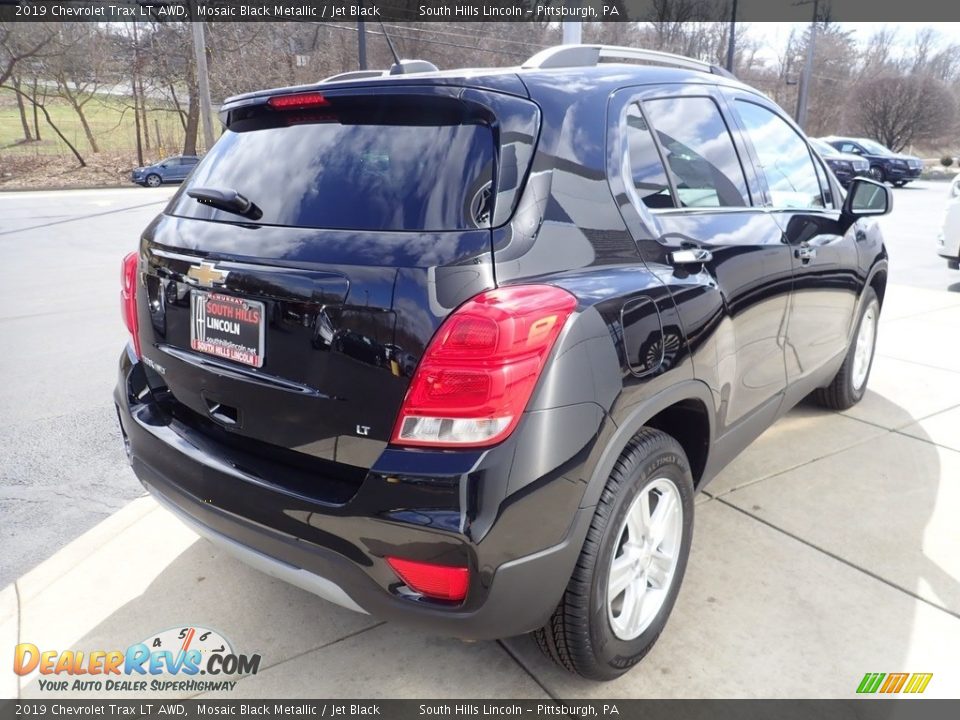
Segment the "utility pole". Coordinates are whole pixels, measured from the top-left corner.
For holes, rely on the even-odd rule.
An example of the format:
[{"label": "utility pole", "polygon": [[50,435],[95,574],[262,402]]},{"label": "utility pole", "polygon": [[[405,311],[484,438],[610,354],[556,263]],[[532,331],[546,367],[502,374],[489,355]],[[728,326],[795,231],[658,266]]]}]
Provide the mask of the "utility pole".
[{"label": "utility pole", "polygon": [[137,23],[135,19],[132,23],[132,30],[134,46],[134,61],[131,90],[134,101],[134,112],[138,166],[144,166],[143,147],[141,138],[140,111],[139,103],[144,99],[139,97],[139,88],[142,86],[138,83],[139,75],[141,70],[140,57],[139,36]]},{"label": "utility pole", "polygon": [[357,21],[358,39],[358,52],[359,70],[367,70],[366,36],[365,29],[365,21]]},{"label": "utility pole", "polygon": [[204,23],[194,15],[191,21],[196,67],[200,98],[201,115],[204,137],[205,150],[209,151],[214,142],[214,134],[211,119],[211,105],[210,88],[207,64],[204,28]]},{"label": "utility pole", "polygon": [[[580,44],[582,40],[582,23],[578,20],[564,20],[562,23],[562,44],[566,45],[571,44]],[[565,0],[565,6],[569,8],[581,7],[582,0]]]},{"label": "utility pole", "polygon": [[810,34],[805,63],[800,80],[798,91],[798,97],[796,115],[795,119],[801,129],[805,129],[806,123],[809,89],[812,73],[815,49],[819,0],[813,0],[813,15],[810,27]]},{"label": "utility pole", "polygon": [[736,28],[737,4],[737,0],[732,0],[732,7],[731,16],[729,24],[729,33],[727,53],[726,64],[726,69],[732,74],[734,70],[735,58],[735,46],[736,42],[735,38]]}]

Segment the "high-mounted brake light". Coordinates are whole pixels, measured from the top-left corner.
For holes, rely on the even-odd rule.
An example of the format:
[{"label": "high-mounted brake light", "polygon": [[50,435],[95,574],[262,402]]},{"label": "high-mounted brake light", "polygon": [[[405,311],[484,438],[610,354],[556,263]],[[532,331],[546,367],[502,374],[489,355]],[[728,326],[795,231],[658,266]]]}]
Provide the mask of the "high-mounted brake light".
[{"label": "high-mounted brake light", "polygon": [[124,257],[122,263],[121,286],[121,313],[126,327],[130,333],[137,358],[141,357],[141,349],[138,329],[138,321],[136,301],[136,293],[139,255],[135,252],[131,252]]},{"label": "high-mounted brake light", "polygon": [[500,442],[512,432],[527,404],[549,354],[567,319],[576,307],[576,299],[566,291],[552,286],[525,285],[505,287],[484,292],[469,300],[446,319],[427,348],[408,390],[391,441],[399,446],[484,447]]},{"label": "high-mounted brake light", "polygon": [[444,566],[392,557],[386,557],[387,562],[404,583],[416,592],[431,598],[454,601],[461,601],[465,598],[469,583],[469,572],[466,567]]},{"label": "high-mounted brake light", "polygon": [[266,104],[273,109],[282,110],[287,110],[304,109],[329,106],[330,102],[323,94],[316,92],[302,93],[269,97]]}]

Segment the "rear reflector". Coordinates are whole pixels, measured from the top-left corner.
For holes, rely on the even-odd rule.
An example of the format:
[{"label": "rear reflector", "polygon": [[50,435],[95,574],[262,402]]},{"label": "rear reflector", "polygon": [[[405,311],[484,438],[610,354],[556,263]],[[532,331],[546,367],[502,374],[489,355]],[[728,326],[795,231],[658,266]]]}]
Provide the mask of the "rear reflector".
[{"label": "rear reflector", "polygon": [[303,109],[329,106],[330,102],[325,98],[323,94],[316,92],[303,93],[270,97],[267,102],[268,106],[274,109],[281,110],[286,110]]},{"label": "rear reflector", "polygon": [[406,395],[392,438],[394,444],[411,446],[482,447],[500,442],[512,432],[528,402],[549,354],[566,321],[576,306],[576,298],[563,289],[544,285],[507,286],[481,293],[465,303],[446,319],[427,348]]},{"label": "rear reflector", "polygon": [[386,557],[387,562],[405,584],[418,593],[431,598],[454,601],[461,601],[465,598],[469,582],[469,570],[464,567],[444,566],[392,557]]},{"label": "rear reflector", "polygon": [[122,262],[121,289],[121,313],[126,327],[131,335],[132,341],[137,357],[141,357],[141,349],[138,328],[137,302],[136,295],[139,256],[137,252],[132,252],[125,256]]}]

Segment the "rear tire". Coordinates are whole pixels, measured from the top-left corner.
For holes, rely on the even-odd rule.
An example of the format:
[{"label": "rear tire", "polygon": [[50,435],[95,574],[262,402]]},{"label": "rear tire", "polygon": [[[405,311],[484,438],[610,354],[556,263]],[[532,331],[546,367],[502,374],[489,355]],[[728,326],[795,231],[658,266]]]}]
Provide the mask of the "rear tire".
[{"label": "rear tire", "polygon": [[874,356],[880,309],[878,298],[873,288],[869,286],[865,291],[860,315],[856,331],[846,357],[837,374],[829,385],[814,392],[814,399],[823,406],[835,410],[845,410],[858,403],[865,394]]},{"label": "rear tire", "polygon": [[547,624],[533,634],[538,645],[545,654],[566,669],[589,679],[612,680],[629,670],[651,650],[664,627],[675,602],[686,567],[692,535],[694,486],[689,464],[680,444],[666,433],[643,427],[629,442],[605,485],[579,558],[564,595]]},{"label": "rear tire", "polygon": [[869,176],[876,181],[881,183],[886,181],[886,174],[883,168],[879,166],[871,166],[868,172]]}]

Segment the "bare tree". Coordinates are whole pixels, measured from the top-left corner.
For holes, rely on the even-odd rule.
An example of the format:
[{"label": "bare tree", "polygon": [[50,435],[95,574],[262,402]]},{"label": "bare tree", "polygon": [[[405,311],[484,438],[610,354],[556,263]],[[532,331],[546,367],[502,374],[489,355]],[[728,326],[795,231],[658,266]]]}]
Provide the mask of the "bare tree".
[{"label": "bare tree", "polygon": [[47,67],[49,72],[56,84],[59,95],[67,102],[77,115],[84,133],[92,151],[97,154],[100,149],[97,139],[91,128],[86,111],[87,106],[104,88],[110,79],[107,66],[109,35],[95,23],[63,23],[58,25]]},{"label": "bare tree", "polygon": [[860,130],[896,152],[915,142],[937,142],[956,128],[956,101],[946,86],[934,78],[912,75],[878,77],[862,84],[854,96],[855,122]]}]

